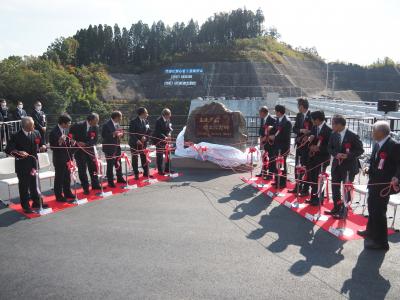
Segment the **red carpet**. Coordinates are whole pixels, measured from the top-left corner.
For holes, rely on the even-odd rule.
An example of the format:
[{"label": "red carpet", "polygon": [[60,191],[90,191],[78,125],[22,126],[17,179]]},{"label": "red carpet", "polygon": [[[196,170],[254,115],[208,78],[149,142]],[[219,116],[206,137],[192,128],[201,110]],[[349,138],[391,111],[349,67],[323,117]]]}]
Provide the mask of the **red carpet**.
[{"label": "red carpet", "polygon": [[[281,196],[276,196],[272,199],[286,206],[293,211],[306,218],[318,226],[334,235],[342,240],[349,240],[362,239],[362,237],[357,234],[357,230],[365,230],[367,223],[367,218],[361,215],[354,214],[352,210],[349,210],[347,221],[341,220],[337,220],[328,215],[323,214],[327,210],[331,210],[333,206],[332,200],[327,203],[326,199],[324,204],[321,208],[321,212],[322,218],[317,221],[312,219],[313,215],[318,214],[319,208],[303,203],[309,197],[298,198],[299,207],[290,207],[290,203],[294,203],[296,199],[295,195],[288,193],[288,189],[292,189],[294,185],[293,183],[288,183],[288,188],[280,190]],[[267,195],[270,196],[271,192],[276,194],[277,190],[271,186],[270,182],[265,181],[259,178],[256,180],[250,180],[246,178],[242,178],[243,181],[253,186]],[[394,230],[388,229],[389,234],[393,234]],[[264,187],[259,186],[259,184],[264,184]],[[336,229],[342,229],[339,231]]]},{"label": "red carpet", "polygon": [[[128,182],[130,186],[136,184],[138,188],[144,187],[148,185],[153,184],[159,181],[167,181],[170,177],[158,175],[159,174],[155,172],[152,179],[157,181],[153,183],[151,182],[147,182],[145,178],[141,176],[139,180],[135,180],[133,176],[129,176]],[[55,201],[55,195],[51,195],[49,196],[44,196],[44,203],[48,204],[51,209],[52,207],[53,213],[67,209],[79,205],[75,204],[62,203]],[[77,192],[78,199],[86,198],[90,202],[100,200],[104,198],[96,194],[101,191],[93,191],[91,190],[89,195],[84,195],[83,191],[80,187]],[[104,192],[112,191],[113,195],[124,193],[130,190],[121,188],[126,184],[116,183],[116,188],[109,188],[106,182],[103,182]],[[29,214],[24,213],[19,203],[17,204],[12,204],[8,207],[24,215],[29,218],[36,218],[41,216],[35,213]],[[106,198],[113,197],[111,196],[105,197]],[[183,174],[178,174],[179,177]]]}]

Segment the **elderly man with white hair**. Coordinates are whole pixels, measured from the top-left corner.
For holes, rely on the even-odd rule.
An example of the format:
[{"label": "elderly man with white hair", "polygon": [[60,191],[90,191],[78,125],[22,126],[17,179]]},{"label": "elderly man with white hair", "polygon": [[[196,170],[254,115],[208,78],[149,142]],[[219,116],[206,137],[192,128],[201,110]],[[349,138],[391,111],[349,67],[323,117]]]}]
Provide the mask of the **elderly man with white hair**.
[{"label": "elderly man with white hair", "polygon": [[[46,151],[46,147],[43,143],[40,133],[34,127],[34,120],[30,117],[23,117],[21,123],[21,128],[18,132],[11,136],[10,142],[9,142],[5,151],[7,154],[15,157],[15,168],[19,183],[18,181],[21,207],[25,213],[33,213],[33,209],[39,209],[41,200],[36,182],[35,171],[39,167],[37,162],[38,156],[36,153]],[[29,200],[33,201],[32,207],[30,207]],[[43,204],[43,208],[48,208],[47,204]]]},{"label": "elderly man with white hair", "polygon": [[[358,231],[358,234],[366,238],[366,242],[365,246],[367,249],[382,250],[389,250],[387,227],[387,219],[386,214],[390,193],[394,193],[393,186],[398,186],[398,180],[400,156],[399,153],[400,145],[390,137],[390,127],[388,123],[384,121],[378,121],[373,126],[373,130],[372,135],[375,142],[369,163],[369,167],[365,171],[369,176],[368,187],[369,191],[368,198],[368,208],[369,216],[366,230],[362,231]],[[390,192],[386,192],[388,188],[389,183],[393,183]]]}]

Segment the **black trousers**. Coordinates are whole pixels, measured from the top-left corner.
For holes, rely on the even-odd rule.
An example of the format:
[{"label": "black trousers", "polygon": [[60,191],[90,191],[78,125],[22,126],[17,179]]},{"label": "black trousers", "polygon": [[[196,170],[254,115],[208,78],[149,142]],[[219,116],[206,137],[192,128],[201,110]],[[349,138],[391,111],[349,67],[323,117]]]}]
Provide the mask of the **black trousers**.
[{"label": "black trousers", "polygon": [[[347,171],[347,170],[339,168],[337,168],[331,173],[332,179],[331,177],[332,185],[332,196],[334,204],[334,208],[339,208],[339,203],[342,203],[344,200],[344,198],[342,202],[341,187],[340,183],[346,183]],[[349,173],[349,178],[350,182],[354,182],[355,175],[350,172]],[[350,199],[351,195],[350,191],[347,195],[348,202]]]},{"label": "black trousers", "polygon": [[383,198],[380,194],[382,188],[376,187],[371,186],[369,190],[368,199],[367,201],[368,205],[368,212],[369,214],[367,226],[367,231],[370,238],[377,243],[383,245],[388,245],[387,220],[386,214],[389,196]]},{"label": "black trousers", "polygon": [[61,197],[65,195],[71,194],[71,174],[66,162],[65,163],[61,162],[59,162],[54,164],[55,171],[54,188],[54,193],[56,197]]},{"label": "black trousers", "polygon": [[88,189],[89,187],[89,183],[87,174],[87,170],[91,179],[91,183],[92,187],[94,186],[98,186],[99,184],[98,176],[96,174],[95,176],[96,170],[96,166],[93,157],[86,153],[80,152],[79,152],[75,154],[75,158],[77,165],[79,178],[83,189]]},{"label": "black trousers", "polygon": [[115,167],[117,179],[118,178],[123,178],[122,169],[121,165],[117,162],[117,157],[121,155],[121,149],[119,146],[114,153],[107,153],[105,154],[107,162],[107,169],[106,174],[108,182],[110,183],[114,181],[114,169]]},{"label": "black trousers", "polygon": [[19,173],[18,171],[17,176],[19,181],[18,184],[20,199],[21,207],[24,209],[30,209],[29,200],[32,199],[34,207],[35,206],[39,206],[40,204],[40,198],[39,194],[37,190],[36,177],[31,175],[28,173]]},{"label": "black trousers", "polygon": [[[132,160],[132,165],[133,171],[135,175],[139,175],[138,161],[140,156],[142,170],[143,168],[143,174],[144,176],[148,176],[149,174],[149,166],[147,162],[146,156],[144,152],[141,147],[136,146],[131,148]],[[145,149],[145,148],[146,147],[142,148]]]},{"label": "black trousers", "polygon": [[163,167],[165,150],[165,147],[157,147],[156,154],[156,158],[157,169],[159,173],[165,172],[169,172],[169,162],[165,162],[165,165],[163,169]]}]

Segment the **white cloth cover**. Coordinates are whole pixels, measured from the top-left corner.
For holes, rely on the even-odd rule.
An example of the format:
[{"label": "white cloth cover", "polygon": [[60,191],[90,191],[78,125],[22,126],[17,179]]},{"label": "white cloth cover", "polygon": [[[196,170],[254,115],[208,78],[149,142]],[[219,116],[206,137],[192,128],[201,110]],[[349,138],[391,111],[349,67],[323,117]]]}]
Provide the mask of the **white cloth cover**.
[{"label": "white cloth cover", "polygon": [[[260,151],[258,145],[256,148],[256,152],[252,153],[249,153],[249,148],[244,152],[236,148],[229,146],[209,143],[203,142],[194,145],[184,149],[184,135],[186,127],[184,127],[182,131],[178,135],[176,141],[176,146],[175,155],[181,157],[193,158],[199,160],[206,161],[206,160],[216,164],[222,167],[236,167],[247,164],[250,164],[251,160],[251,156],[253,156],[253,163],[259,162],[260,158]],[[202,151],[202,147],[204,149],[205,146],[205,151]]]}]

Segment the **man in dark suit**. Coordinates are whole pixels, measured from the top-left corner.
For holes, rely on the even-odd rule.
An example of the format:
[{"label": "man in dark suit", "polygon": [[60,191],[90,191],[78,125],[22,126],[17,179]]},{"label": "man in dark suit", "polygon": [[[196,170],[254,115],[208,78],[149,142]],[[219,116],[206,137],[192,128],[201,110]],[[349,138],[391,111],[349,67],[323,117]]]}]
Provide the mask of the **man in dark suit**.
[{"label": "man in dark suit", "polygon": [[318,195],[318,177],[321,172],[325,172],[330,163],[330,155],[328,151],[328,145],[332,130],[326,123],[325,119],[325,115],[323,111],[315,111],[311,113],[311,117],[313,124],[309,139],[309,157],[307,167],[307,180],[312,182],[311,187],[311,199],[305,202],[312,204],[310,205],[314,206],[318,206],[320,202]]},{"label": "man in dark suit", "polygon": [[107,161],[107,178],[109,187],[116,187],[114,180],[114,176],[113,171],[115,166],[117,181],[119,183],[126,183],[125,179],[123,178],[122,169],[119,163],[118,164],[118,159],[121,155],[121,150],[120,143],[123,136],[123,132],[120,123],[122,120],[122,113],[119,111],[115,111],[111,113],[111,117],[102,127],[102,149],[105,154]]},{"label": "man in dark suit", "polygon": [[54,191],[57,202],[69,202],[68,199],[74,199],[75,197],[71,190],[71,175],[69,165],[73,159],[73,154],[72,149],[66,149],[73,146],[73,142],[68,135],[68,131],[71,124],[71,119],[69,115],[64,114],[59,117],[57,126],[50,132],[49,139],[50,148],[53,150],[53,163],[55,170]]},{"label": "man in dark suit", "polygon": [[34,121],[35,129],[38,130],[41,135],[43,144],[46,144],[46,133],[47,125],[46,116],[44,112],[42,110],[42,105],[40,101],[36,101],[34,105],[34,109],[32,112],[31,117],[32,117]]},{"label": "man in dark suit", "polygon": [[172,171],[169,167],[169,162],[165,162],[165,170],[163,167],[163,157],[166,152],[165,147],[170,142],[171,138],[172,127],[171,120],[171,111],[165,107],[162,112],[160,117],[157,119],[153,136],[154,141],[153,142],[156,146],[156,150],[157,164],[158,174],[163,175]]},{"label": "man in dark suit", "polygon": [[[15,170],[17,175],[21,206],[25,213],[33,213],[32,209],[36,209],[40,207],[41,198],[39,193],[35,174],[39,167],[37,153],[46,151],[46,147],[42,142],[40,134],[37,130],[34,129],[34,120],[30,117],[24,117],[21,122],[21,130],[12,135],[6,149],[7,154],[15,157]],[[33,201],[32,208],[29,203],[30,198]],[[46,208],[49,206],[43,203],[42,207]]]},{"label": "man in dark suit", "polygon": [[[5,99],[0,99],[0,122],[7,122],[11,121],[11,118],[8,107],[7,108],[7,103]],[[10,136],[9,133],[9,128],[7,123],[5,123],[0,126],[0,150],[4,149],[3,148],[3,144],[6,144],[6,141],[8,141]]]},{"label": "man in dark suit", "polygon": [[92,113],[87,116],[86,121],[79,122],[72,125],[70,129],[73,138],[76,142],[78,147],[81,147],[76,150],[74,156],[77,164],[79,177],[85,195],[89,195],[89,183],[87,173],[88,170],[91,180],[91,185],[93,190],[99,190],[101,189],[98,178],[96,175],[95,155],[94,146],[95,148],[98,140],[98,131],[99,115],[96,113]]},{"label": "man in dark suit", "polygon": [[[299,112],[297,113],[294,126],[293,131],[296,135],[295,143],[296,147],[295,165],[297,166],[299,164],[302,166],[306,166],[308,159],[308,148],[304,144],[308,138],[310,134],[312,126],[311,116],[311,112],[309,110],[309,101],[305,98],[300,98],[297,100],[298,104],[298,108]],[[289,191],[291,193],[295,193],[299,192],[300,196],[309,196],[309,184],[305,182],[300,182],[296,184],[295,188]],[[304,176],[301,174],[294,174],[298,180],[301,180],[300,176]]]},{"label": "man in dark suit", "polygon": [[[347,213],[345,208],[344,201],[342,201],[341,188],[341,184],[344,184],[348,182],[353,182],[356,174],[358,174],[361,166],[359,162],[359,158],[364,152],[363,145],[358,135],[349,129],[346,129],[346,119],[340,115],[335,115],[332,119],[332,126],[333,132],[331,135],[328,145],[328,152],[333,158],[331,169],[332,179],[332,196],[334,204],[334,209],[326,213],[333,215],[334,218],[341,219],[345,217]],[[348,201],[351,194],[349,192],[346,196]]]},{"label": "man in dark suit", "polygon": [[129,141],[129,145],[131,149],[132,157],[132,162],[133,170],[135,175],[135,179],[138,180],[139,179],[138,160],[138,156],[140,156],[142,168],[143,168],[143,176],[146,177],[150,176],[149,171],[149,165],[146,158],[144,151],[147,147],[148,139],[151,133],[150,127],[147,119],[148,115],[147,109],[141,106],[137,111],[138,116],[134,119],[130,121],[129,128],[129,135],[130,133]]},{"label": "man in dark suit", "polygon": [[17,107],[16,108],[14,118],[15,116],[15,120],[21,120],[22,118],[27,116],[27,114],[25,110],[23,109],[23,105],[22,101],[18,101],[17,103]]},{"label": "man in dark suit", "polygon": [[275,176],[276,180],[273,185],[277,187],[284,188],[286,187],[287,175],[287,168],[286,159],[289,154],[290,148],[290,140],[291,136],[292,126],[290,119],[285,114],[286,110],[284,106],[280,105],[275,106],[276,121],[275,125],[269,134],[269,139],[272,144],[273,142],[273,152],[274,154],[272,158],[275,161],[280,154],[283,158],[283,171],[276,170],[276,174],[282,172],[281,176],[279,175]]},{"label": "man in dark suit", "polygon": [[[268,155],[270,159],[274,156],[273,149],[272,145],[269,143],[268,139],[269,133],[273,128],[275,124],[276,120],[270,115],[267,107],[264,106],[259,109],[260,123],[259,133],[260,141],[260,150],[264,150]],[[258,177],[262,177],[266,180],[272,179],[272,175],[269,175],[275,173],[276,169],[275,165],[276,164],[272,163],[268,165],[268,169],[266,169],[264,163],[260,174],[255,175]]]},{"label": "man in dark suit", "polygon": [[378,121],[373,126],[373,138],[376,143],[373,148],[369,162],[369,167],[364,171],[369,175],[368,188],[368,209],[369,215],[366,231],[358,231],[358,234],[367,238],[365,246],[367,249],[384,250],[389,250],[387,227],[387,221],[386,212],[390,194],[394,193],[392,187],[389,194],[384,191],[388,186],[379,183],[396,182],[398,185],[400,158],[399,153],[400,149],[400,145],[390,137],[390,127],[388,123],[384,121]]}]

